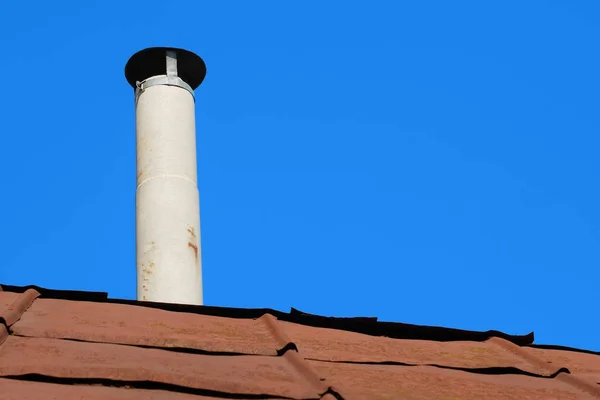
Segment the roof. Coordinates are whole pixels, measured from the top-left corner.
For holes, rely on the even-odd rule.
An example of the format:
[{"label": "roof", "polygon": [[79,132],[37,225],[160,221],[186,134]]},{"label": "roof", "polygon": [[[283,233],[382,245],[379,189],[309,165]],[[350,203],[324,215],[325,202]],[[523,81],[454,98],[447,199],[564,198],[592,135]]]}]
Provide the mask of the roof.
[{"label": "roof", "polygon": [[479,332],[378,321],[374,318],[329,318],[304,313],[294,309],[287,313],[269,309],[244,309],[166,304],[111,299],[104,293],[48,290],[33,286],[22,287],[4,285],[0,295],[0,399],[228,399],[504,399],[577,399],[600,398],[600,353],[555,346],[533,346],[533,334],[511,335],[496,331]]}]

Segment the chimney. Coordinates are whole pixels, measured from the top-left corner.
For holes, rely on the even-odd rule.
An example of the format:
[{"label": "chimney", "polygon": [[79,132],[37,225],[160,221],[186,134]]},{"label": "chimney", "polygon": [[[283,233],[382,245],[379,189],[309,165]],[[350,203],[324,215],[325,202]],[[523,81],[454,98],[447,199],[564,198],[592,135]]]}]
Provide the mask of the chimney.
[{"label": "chimney", "polygon": [[182,49],[163,47],[143,49],[132,56],[126,64],[125,75],[135,94],[137,171],[136,218],[137,299],[145,301],[201,305],[203,301],[200,237],[199,195],[197,185],[197,176],[194,90],[202,83],[207,70],[202,59],[194,53]]}]

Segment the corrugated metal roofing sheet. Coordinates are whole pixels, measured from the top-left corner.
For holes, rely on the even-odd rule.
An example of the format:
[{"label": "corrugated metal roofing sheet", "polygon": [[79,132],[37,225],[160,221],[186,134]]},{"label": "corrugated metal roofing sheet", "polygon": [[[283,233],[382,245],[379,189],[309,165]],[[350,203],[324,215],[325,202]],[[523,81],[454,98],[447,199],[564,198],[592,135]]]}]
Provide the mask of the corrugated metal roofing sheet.
[{"label": "corrugated metal roofing sheet", "polygon": [[498,331],[479,332],[382,322],[374,318],[329,318],[306,314],[293,309],[288,313],[267,309],[255,310],[149,303],[109,299],[105,294],[68,291],[55,291],[34,287],[5,286],[0,296],[0,399],[86,398],[95,399],[165,398],[358,399],[575,399],[600,398],[600,354],[550,346],[532,346],[533,335],[509,335]]}]

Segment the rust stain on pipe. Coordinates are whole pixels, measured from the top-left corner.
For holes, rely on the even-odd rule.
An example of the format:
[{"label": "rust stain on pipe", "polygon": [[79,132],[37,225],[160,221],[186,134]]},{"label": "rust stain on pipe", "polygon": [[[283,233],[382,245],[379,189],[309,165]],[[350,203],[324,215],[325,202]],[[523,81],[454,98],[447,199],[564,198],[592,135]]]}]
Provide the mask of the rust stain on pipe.
[{"label": "rust stain on pipe", "polygon": [[151,275],[153,272],[154,267],[154,263],[152,262],[151,262],[147,265],[143,264],[142,262],[141,267],[141,268],[145,275],[144,276],[144,281],[147,281],[146,275]]},{"label": "rust stain on pipe", "polygon": [[195,244],[191,242],[188,242],[188,247],[190,247],[194,252],[196,263],[198,263],[198,246]]}]

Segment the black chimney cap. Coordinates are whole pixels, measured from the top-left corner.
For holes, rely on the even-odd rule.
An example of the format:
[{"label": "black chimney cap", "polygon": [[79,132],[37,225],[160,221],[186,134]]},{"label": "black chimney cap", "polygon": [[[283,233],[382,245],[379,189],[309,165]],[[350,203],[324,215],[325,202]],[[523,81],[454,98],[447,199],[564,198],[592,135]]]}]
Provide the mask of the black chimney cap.
[{"label": "black chimney cap", "polygon": [[125,76],[129,84],[134,88],[136,87],[136,82],[140,82],[150,77],[158,75],[166,75],[166,55],[167,51],[172,51],[176,52],[177,60],[177,75],[194,90],[202,83],[206,74],[206,67],[204,62],[201,57],[190,51],[182,49],[169,47],[152,47],[136,52],[128,61],[125,67]]}]

